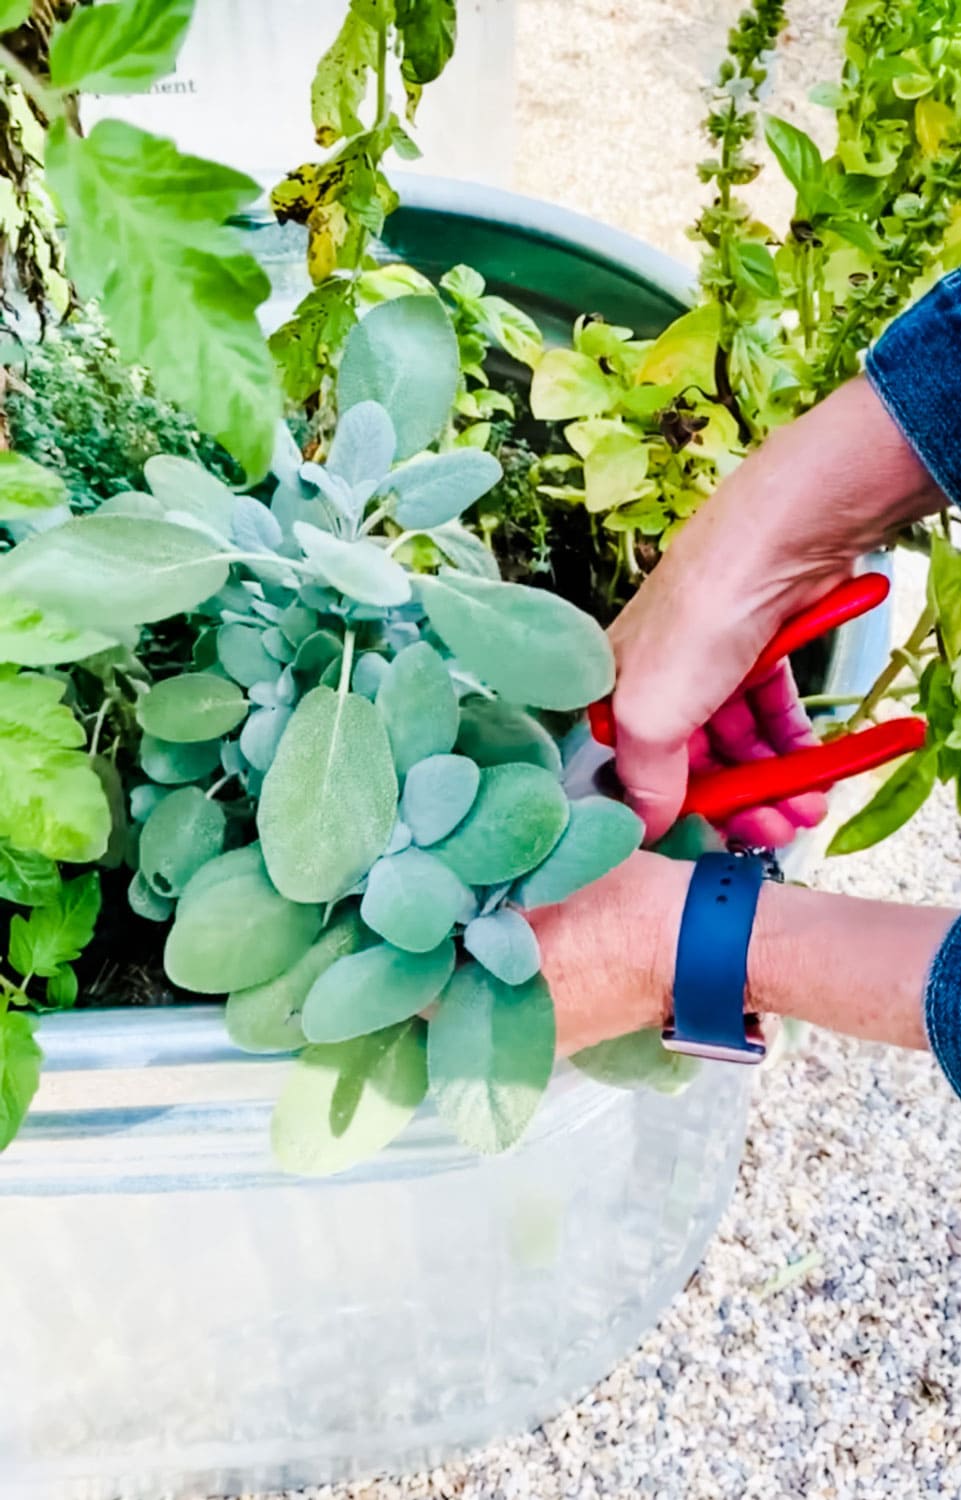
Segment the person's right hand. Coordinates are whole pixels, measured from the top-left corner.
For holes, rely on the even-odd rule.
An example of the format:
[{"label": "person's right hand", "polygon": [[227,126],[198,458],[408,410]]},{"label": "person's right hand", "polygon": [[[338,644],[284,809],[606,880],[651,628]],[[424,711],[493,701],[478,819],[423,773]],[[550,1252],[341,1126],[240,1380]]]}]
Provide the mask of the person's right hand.
[{"label": "person's right hand", "polygon": [[[674,822],[683,801],[690,772],[769,757],[811,743],[813,735],[786,661],[746,692],[740,687],[763,649],[788,617],[818,599],[850,573],[856,558],[878,542],[892,525],[936,510],[940,500],[927,474],[865,379],[857,379],[770,440],[732,475],[687,526],[610,630],[619,672],[614,698],[618,771],[631,805],[645,819],[648,843],[656,842]],[[756,846],[781,847],[824,815],[826,803],[817,792],[739,814],[724,828],[725,835]]]}]

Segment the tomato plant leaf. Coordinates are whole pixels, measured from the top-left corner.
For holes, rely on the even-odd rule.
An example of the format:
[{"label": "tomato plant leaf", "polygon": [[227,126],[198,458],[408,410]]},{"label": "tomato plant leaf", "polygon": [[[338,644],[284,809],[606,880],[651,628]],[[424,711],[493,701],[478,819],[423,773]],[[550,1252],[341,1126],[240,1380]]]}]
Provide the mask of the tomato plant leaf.
[{"label": "tomato plant leaf", "polygon": [[92,938],[101,903],[99,876],[95,871],[64,883],[51,903],[34,909],[27,918],[15,914],[10,923],[9,960],[20,975],[36,975],[49,978],[56,976],[61,967],[78,958]]},{"label": "tomato plant leaf", "polygon": [[[35,1023],[32,1018],[19,1012],[9,1010],[0,1015],[0,1151],[6,1149],[17,1134],[39,1085],[42,1051],[35,1039]],[[0,17],[0,31],[4,28]]]},{"label": "tomato plant leaf", "polygon": [[54,30],[50,46],[50,78],[55,87],[70,91],[106,94],[115,93],[128,94],[145,90],[173,69],[194,8],[194,0],[115,0],[75,11],[68,21]]}]

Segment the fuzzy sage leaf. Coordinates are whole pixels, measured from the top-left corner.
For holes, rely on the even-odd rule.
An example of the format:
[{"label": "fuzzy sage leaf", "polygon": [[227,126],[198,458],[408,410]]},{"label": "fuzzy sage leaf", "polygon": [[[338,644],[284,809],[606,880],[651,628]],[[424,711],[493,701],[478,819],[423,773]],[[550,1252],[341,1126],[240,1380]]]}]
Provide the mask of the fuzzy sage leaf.
[{"label": "fuzzy sage leaf", "polygon": [[310,990],[303,1007],[302,1024],[307,1039],[312,1042],[336,1042],[351,1039],[413,1017],[431,1005],[445,987],[454,971],[455,951],[453,942],[446,938],[432,950],[415,955],[384,943],[344,957],[320,975]]}]

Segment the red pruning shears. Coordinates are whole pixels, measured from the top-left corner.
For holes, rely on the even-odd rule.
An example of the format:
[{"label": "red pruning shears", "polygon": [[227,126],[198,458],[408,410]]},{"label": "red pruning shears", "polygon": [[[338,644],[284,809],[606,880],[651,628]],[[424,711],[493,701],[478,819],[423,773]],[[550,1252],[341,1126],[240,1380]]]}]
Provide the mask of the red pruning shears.
[{"label": "red pruning shears", "polygon": [[[921,748],[927,732],[924,720],[916,717],[900,717],[856,733],[843,734],[824,743],[768,759],[728,767],[692,777],[680,816],[698,814],[717,825],[743,810],[772,803],[806,792],[827,790],[836,782],[869,770]],[[887,597],[891,583],[883,574],[867,573],[842,583],[814,605],[789,618],[764,651],[743,684],[747,687],[762,680],[782,658],[846,622],[867,613]],[[591,705],[588,719],[595,742],[613,749],[617,735],[610,698]]]}]

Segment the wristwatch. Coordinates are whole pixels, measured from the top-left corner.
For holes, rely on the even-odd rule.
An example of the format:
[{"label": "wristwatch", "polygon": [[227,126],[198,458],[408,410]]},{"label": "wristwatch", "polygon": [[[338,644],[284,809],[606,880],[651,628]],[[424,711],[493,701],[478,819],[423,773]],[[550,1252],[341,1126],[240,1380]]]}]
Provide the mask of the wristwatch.
[{"label": "wristwatch", "polygon": [[673,990],[673,1017],[662,1033],[663,1046],[669,1050],[700,1058],[758,1064],[764,1059],[766,1048],[758,1016],[744,1013],[748,949],[761,886],[769,871],[769,863],[760,853],[736,851],[704,854],[697,860],[688,890],[679,933]]}]

